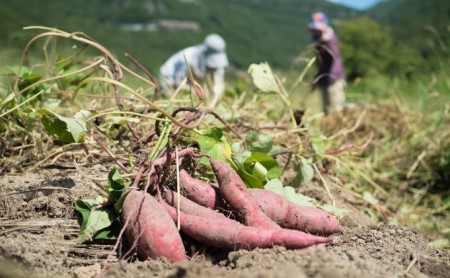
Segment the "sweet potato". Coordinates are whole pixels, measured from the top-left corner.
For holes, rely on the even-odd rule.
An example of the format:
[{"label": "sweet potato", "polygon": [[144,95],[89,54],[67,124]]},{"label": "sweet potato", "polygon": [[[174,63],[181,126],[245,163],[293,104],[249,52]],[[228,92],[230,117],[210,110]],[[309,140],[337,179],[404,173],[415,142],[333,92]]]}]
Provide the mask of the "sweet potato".
[{"label": "sweet potato", "polygon": [[307,206],[302,206],[294,203],[273,192],[262,189],[250,189],[249,192],[254,197],[265,214],[271,219],[282,227],[292,229],[299,230],[314,234],[327,235],[340,232],[342,228],[341,226],[334,216],[318,208]]},{"label": "sweet potato", "polygon": [[132,189],[126,197],[123,204],[122,219],[125,226],[125,235],[130,244],[136,244],[137,253],[140,259],[163,257],[167,258],[171,262],[187,261],[184,246],[178,231],[171,217],[163,206],[150,195],[146,193]]},{"label": "sweet potato", "polygon": [[[283,246],[290,249],[297,249],[309,247],[315,244],[332,242],[332,238],[321,237],[308,234],[296,230],[280,229],[267,229],[259,227],[246,226],[238,222],[228,219],[214,219],[192,215],[180,212],[181,230],[189,236],[207,245],[229,250],[244,249],[269,248],[276,245]],[[167,204],[165,206],[169,213],[175,221],[177,218],[177,213],[174,208]]]},{"label": "sweet potato", "polygon": [[267,216],[263,212],[256,200],[248,191],[244,183],[237,173],[229,165],[224,162],[210,158],[210,163],[219,185],[219,190],[222,197],[226,202],[235,212],[240,219],[248,226],[263,227],[269,229],[280,229],[280,227]]},{"label": "sweet potato", "polygon": [[183,194],[189,199],[202,206],[214,209],[223,208],[224,204],[219,192],[219,187],[212,186],[208,183],[192,177],[190,175],[187,171],[181,169],[180,174],[180,186],[183,191]]},{"label": "sweet potato", "polygon": [[[315,234],[328,235],[339,232],[343,229],[334,216],[318,208],[307,206],[303,206],[295,204],[275,193],[264,189],[248,189],[247,191],[253,196],[264,213],[273,221],[284,228],[293,229]],[[221,208],[215,204],[220,204],[217,200],[223,199],[218,188],[205,182],[196,182],[195,190],[189,190],[188,198],[201,205],[213,209]],[[186,183],[194,178],[183,177]],[[193,187],[188,184],[182,183],[182,187]],[[189,175],[186,171],[184,175]],[[201,196],[196,196],[198,192]]]},{"label": "sweet potato", "polygon": [[[180,202],[180,209],[183,213],[214,219],[219,218],[224,219],[231,220],[224,215],[215,211],[210,208],[202,206],[192,201],[181,195],[179,196]],[[175,208],[177,207],[178,201],[178,195],[174,192],[169,190],[165,190],[164,198],[168,204]]]}]

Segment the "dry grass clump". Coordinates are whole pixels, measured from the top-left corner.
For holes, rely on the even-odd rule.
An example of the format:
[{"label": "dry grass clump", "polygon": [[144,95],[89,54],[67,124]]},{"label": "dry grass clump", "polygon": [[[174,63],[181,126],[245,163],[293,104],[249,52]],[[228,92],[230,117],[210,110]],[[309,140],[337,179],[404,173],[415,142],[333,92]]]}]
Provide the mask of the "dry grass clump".
[{"label": "dry grass clump", "polygon": [[[450,126],[450,116],[447,110],[433,114],[424,114],[417,111],[413,111],[398,103],[378,102],[363,105],[324,117],[321,123],[322,130],[336,146],[340,146],[350,141],[355,142],[361,142],[366,139],[369,133],[373,133],[372,141],[369,147],[359,154],[359,159],[353,159],[351,171],[348,175],[353,178],[358,177],[358,173],[365,173],[370,176],[372,181],[385,190],[388,194],[373,194],[376,198],[373,202],[385,205],[403,224],[417,227],[425,231],[433,238],[443,240],[443,246],[448,246],[450,227],[450,190],[448,186],[450,182],[450,128],[444,128]],[[367,190],[367,184],[359,183],[359,187],[353,187],[354,190],[362,192]],[[342,161],[346,162],[343,156]]]}]

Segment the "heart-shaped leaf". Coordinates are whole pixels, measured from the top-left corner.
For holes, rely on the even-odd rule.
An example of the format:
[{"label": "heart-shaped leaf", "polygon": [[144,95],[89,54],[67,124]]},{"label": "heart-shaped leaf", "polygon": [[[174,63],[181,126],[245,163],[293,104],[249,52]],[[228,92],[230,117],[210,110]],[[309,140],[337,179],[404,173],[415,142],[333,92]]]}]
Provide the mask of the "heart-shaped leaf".
[{"label": "heart-shaped leaf", "polygon": [[41,115],[41,121],[48,133],[60,141],[66,143],[80,143],[84,142],[84,137],[87,132],[86,122],[78,119],[70,118],[65,117],[46,109],[40,109],[36,112]]}]

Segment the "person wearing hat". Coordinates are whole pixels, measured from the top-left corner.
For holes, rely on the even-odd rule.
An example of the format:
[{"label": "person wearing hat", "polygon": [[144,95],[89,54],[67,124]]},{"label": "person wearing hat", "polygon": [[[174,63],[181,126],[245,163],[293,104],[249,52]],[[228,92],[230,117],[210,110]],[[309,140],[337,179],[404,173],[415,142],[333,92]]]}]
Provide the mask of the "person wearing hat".
[{"label": "person wearing hat", "polygon": [[329,25],[327,16],[321,12],[312,13],[311,21],[308,25],[308,29],[311,30],[313,42],[315,45],[316,55],[318,62],[318,71],[314,81],[313,88],[317,87],[321,89],[322,94],[323,110],[326,114],[343,109],[345,104],[345,88],[346,84],[345,79],[345,73],[336,35],[333,29]]},{"label": "person wearing hat", "polygon": [[209,34],[204,40],[202,44],[188,47],[172,55],[160,68],[160,76],[164,85],[168,86],[174,89],[177,88],[185,82],[189,74],[188,66],[195,77],[204,79],[205,78],[211,78],[213,84],[214,98],[210,106],[214,106],[215,103],[225,87],[224,80],[225,69],[229,64],[227,55],[226,54],[226,44],[223,38],[216,34]]}]

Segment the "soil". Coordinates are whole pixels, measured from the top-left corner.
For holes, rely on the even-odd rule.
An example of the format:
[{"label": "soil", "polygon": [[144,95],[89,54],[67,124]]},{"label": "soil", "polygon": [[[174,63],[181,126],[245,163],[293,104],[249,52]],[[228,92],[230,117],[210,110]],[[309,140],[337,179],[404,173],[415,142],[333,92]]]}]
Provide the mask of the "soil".
[{"label": "soil", "polygon": [[[287,250],[281,247],[248,251],[241,250],[229,252],[208,248],[199,251],[188,263],[172,264],[162,259],[148,261],[128,260],[119,260],[117,254],[113,251],[114,241],[98,242],[94,244],[81,244],[76,241],[79,229],[73,203],[80,198],[93,198],[98,195],[95,190],[96,184],[88,177],[101,178],[107,177],[108,169],[104,166],[99,164],[92,167],[82,167],[84,175],[71,167],[56,167],[36,170],[32,173],[6,174],[0,177],[0,277],[95,277],[99,276],[112,277],[282,277],[449,277],[450,269],[450,252],[430,247],[425,237],[408,228],[375,223],[367,216],[351,206],[345,193],[333,187],[333,193],[339,205],[346,207],[349,211],[343,221],[344,231],[334,243],[305,250]],[[302,189],[302,193],[321,200],[326,196],[318,182],[313,182]]]}]

